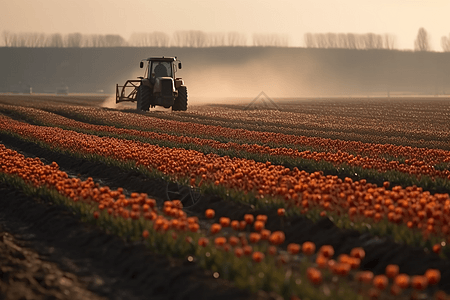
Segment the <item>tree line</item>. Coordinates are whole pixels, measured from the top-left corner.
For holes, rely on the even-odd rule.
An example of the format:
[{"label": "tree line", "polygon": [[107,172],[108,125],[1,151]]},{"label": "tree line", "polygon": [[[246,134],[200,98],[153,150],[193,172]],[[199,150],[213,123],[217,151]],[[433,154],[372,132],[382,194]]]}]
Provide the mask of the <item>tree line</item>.
[{"label": "tree line", "polygon": [[100,35],[92,34],[90,35],[78,33],[72,33],[64,35],[57,33],[53,34],[37,33],[15,33],[4,31],[2,35],[3,46],[8,47],[28,47],[32,48],[49,47],[54,47],[58,48],[67,47],[120,47],[126,45],[126,41],[119,35]]},{"label": "tree line", "polygon": [[[237,32],[219,33],[208,33],[201,31],[190,30],[192,31],[177,31],[171,36],[163,32],[133,33],[127,41],[119,35],[110,35],[90,34],[72,33],[63,35],[58,33],[53,34],[35,33],[14,33],[6,31],[2,32],[0,46],[9,47],[28,47],[32,48],[49,47],[54,47],[58,48],[67,47],[168,47],[193,47],[197,48],[208,47],[221,47],[226,46],[233,47],[249,45],[248,37],[244,34]],[[254,46],[289,47],[289,40],[287,36],[276,34],[254,34],[250,42]]]},{"label": "tree line", "polygon": [[[307,48],[331,48],[354,49],[396,49],[396,37],[390,34],[385,34],[383,35],[371,33],[362,34],[344,33],[306,33],[304,36],[304,43]],[[428,33],[422,26],[418,31],[416,38],[414,41],[414,51],[431,51],[430,38]],[[448,37],[444,36],[441,39],[441,45],[443,52],[450,52],[450,34]]]},{"label": "tree line", "polygon": [[[81,47],[189,47],[197,48],[210,47],[231,47],[246,46],[269,47],[289,47],[289,39],[288,35],[274,34],[253,34],[250,39],[244,34],[237,32],[224,33],[220,32],[208,33],[201,31],[189,30],[191,31],[177,31],[170,35],[163,32],[133,33],[127,41],[119,35],[109,34],[104,35],[98,34],[88,34],[74,33],[64,34],[56,33],[52,34],[38,33],[16,33],[5,31],[1,34],[0,46],[7,47],[28,47],[32,48],[47,47],[59,48],[66,47],[72,48]],[[363,34],[345,33],[305,33],[304,42],[306,48],[374,49],[396,49],[396,37],[390,34],[383,34],[367,33]],[[414,51],[431,51],[428,32],[424,28],[420,28],[414,43]],[[441,37],[441,47],[444,52],[450,52],[450,35]]]},{"label": "tree line", "polygon": [[382,35],[371,33],[362,34],[344,33],[306,33],[304,36],[304,43],[307,48],[331,48],[354,49],[394,49],[396,41],[395,36],[388,34]]}]

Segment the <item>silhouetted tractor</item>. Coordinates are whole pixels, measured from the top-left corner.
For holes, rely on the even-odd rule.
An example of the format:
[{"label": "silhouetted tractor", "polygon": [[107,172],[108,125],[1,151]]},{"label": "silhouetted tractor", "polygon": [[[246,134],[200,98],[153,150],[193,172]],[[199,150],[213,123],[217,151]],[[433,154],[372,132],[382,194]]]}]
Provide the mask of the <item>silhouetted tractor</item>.
[{"label": "silhouetted tractor", "polygon": [[147,67],[143,76],[136,80],[127,80],[123,86],[116,85],[116,103],[124,102],[128,101],[133,102],[137,101],[137,110],[146,111],[156,106],[161,106],[165,108],[172,108],[173,111],[186,111],[188,99],[187,88],[181,78],[176,78],[175,74],[177,70],[182,68],[181,62],[175,57],[152,57],[145,59],[140,62],[140,68]]}]

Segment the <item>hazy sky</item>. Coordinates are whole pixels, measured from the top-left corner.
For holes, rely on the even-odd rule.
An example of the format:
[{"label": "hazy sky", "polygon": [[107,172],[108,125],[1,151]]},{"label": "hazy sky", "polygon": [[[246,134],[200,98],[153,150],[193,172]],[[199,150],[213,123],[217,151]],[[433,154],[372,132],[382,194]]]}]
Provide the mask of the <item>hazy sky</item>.
[{"label": "hazy sky", "polygon": [[76,32],[94,34],[119,34],[127,40],[133,32],[142,32],[163,31],[170,34],[178,30],[201,30],[207,32],[222,32],[237,31],[247,34],[249,41],[253,33],[276,33],[289,35],[291,46],[303,46],[303,35],[308,32],[317,33],[366,33],[371,32],[379,34],[390,33],[397,37],[397,49],[412,49],[419,28],[423,27],[430,33],[432,50],[442,51],[440,41],[442,36],[450,36],[450,0],[269,0],[141,0],[0,0],[0,31],[21,32],[69,33]]}]

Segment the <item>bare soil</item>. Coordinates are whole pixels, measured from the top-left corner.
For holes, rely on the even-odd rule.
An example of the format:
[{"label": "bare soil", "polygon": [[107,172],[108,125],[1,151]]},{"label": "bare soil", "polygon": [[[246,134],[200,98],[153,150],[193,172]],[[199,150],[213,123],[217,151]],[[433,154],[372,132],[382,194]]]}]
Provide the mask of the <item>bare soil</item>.
[{"label": "bare soil", "polygon": [[[86,283],[79,281],[77,276],[69,272],[62,271],[57,264],[41,259],[41,256],[33,249],[19,246],[24,241],[19,241],[9,233],[4,231],[0,226],[0,261],[2,261],[0,268],[1,279],[0,284],[0,299],[100,299],[105,299],[87,289]],[[0,221],[4,223],[4,218]]]}]

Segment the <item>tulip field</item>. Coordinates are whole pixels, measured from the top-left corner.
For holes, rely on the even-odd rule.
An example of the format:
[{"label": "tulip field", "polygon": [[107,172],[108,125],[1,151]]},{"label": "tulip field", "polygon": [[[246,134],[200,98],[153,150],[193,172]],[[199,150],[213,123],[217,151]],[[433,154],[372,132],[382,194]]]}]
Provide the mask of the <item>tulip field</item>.
[{"label": "tulip field", "polygon": [[[251,109],[241,104],[192,105],[187,112],[158,111],[138,112],[128,107],[104,108],[100,96],[0,95],[0,188],[3,194],[0,206],[5,215],[16,213],[39,228],[43,237],[57,234],[72,241],[80,261],[93,261],[91,270],[81,272],[75,267],[69,268],[80,283],[87,282],[85,292],[108,298],[165,299],[209,299],[213,297],[227,299],[450,299],[450,176],[450,98],[350,98],[283,100],[274,108]],[[7,275],[0,285],[0,293],[11,293],[15,276]],[[92,283],[91,273],[99,274],[102,288]],[[56,261],[57,266],[73,257],[63,254]],[[40,293],[50,288],[38,280]],[[47,215],[53,218],[43,225],[42,217]],[[59,221],[60,216],[70,217],[70,221]],[[36,215],[41,208],[49,213]],[[64,229],[67,222],[73,230]]]}]

